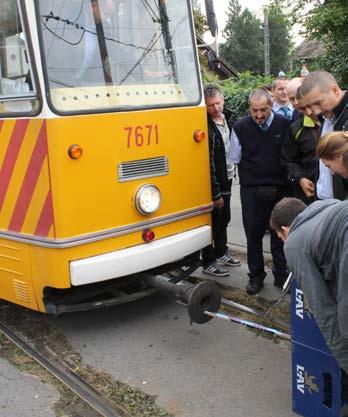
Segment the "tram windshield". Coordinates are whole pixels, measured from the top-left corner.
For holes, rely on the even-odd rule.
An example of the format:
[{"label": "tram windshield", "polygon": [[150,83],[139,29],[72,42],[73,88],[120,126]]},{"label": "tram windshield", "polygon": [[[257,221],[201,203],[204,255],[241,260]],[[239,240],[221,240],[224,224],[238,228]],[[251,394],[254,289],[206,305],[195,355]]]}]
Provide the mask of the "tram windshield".
[{"label": "tram windshield", "polygon": [[188,0],[55,0],[51,1],[40,0],[38,8],[43,40],[49,88],[52,104],[58,111],[91,110],[101,108],[136,108],[181,105],[197,103],[200,98],[200,91],[193,34]]}]

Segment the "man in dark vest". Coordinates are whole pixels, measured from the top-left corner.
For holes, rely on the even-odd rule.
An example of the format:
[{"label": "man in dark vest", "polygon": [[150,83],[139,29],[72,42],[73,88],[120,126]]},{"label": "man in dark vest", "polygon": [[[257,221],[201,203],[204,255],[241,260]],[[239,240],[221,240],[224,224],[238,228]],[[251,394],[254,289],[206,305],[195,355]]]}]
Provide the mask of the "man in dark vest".
[{"label": "man in dark vest", "polygon": [[[231,135],[230,162],[239,164],[240,189],[243,224],[247,240],[247,256],[249,271],[249,283],[246,288],[247,293],[256,294],[262,289],[265,276],[262,242],[263,237],[269,225],[270,217],[274,205],[281,199],[289,193],[289,186],[280,160],[281,148],[286,132],[291,121],[273,112],[271,96],[266,89],[258,88],[251,93],[249,99],[250,115],[242,118],[234,125]],[[273,264],[274,285],[281,288],[286,279],[288,272],[286,261],[283,250],[283,243],[272,229],[270,235]]]}]

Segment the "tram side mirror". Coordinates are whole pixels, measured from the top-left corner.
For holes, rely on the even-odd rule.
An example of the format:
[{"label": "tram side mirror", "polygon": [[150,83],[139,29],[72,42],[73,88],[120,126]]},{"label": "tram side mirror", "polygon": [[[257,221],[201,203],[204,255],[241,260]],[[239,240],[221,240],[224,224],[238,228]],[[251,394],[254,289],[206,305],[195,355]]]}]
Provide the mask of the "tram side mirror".
[{"label": "tram side mirror", "polygon": [[217,35],[218,30],[216,16],[214,9],[214,7],[213,0],[205,0],[206,15],[207,17],[209,29],[213,37],[216,37]]}]

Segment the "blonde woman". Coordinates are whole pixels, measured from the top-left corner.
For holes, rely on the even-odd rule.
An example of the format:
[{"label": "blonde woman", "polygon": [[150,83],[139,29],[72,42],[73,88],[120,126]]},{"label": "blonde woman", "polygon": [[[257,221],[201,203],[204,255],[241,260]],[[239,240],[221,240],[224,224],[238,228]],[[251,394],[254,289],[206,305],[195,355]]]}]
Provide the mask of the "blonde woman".
[{"label": "blonde woman", "polygon": [[343,132],[332,132],[323,136],[318,143],[316,151],[317,155],[330,170],[334,174],[338,174],[344,178],[348,178],[348,131]]}]

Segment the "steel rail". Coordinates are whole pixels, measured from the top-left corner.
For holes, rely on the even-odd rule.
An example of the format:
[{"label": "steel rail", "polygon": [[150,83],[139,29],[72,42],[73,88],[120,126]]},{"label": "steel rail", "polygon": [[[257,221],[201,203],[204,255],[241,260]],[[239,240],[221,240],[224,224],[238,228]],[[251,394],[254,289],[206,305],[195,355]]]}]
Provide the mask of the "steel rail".
[{"label": "steel rail", "polygon": [[280,331],[276,329],[271,328],[252,321],[242,319],[238,317],[229,315],[222,312],[220,313],[215,313],[207,311],[203,313],[210,317],[223,319],[225,320],[238,323],[245,326],[255,328],[255,329],[265,331],[272,334],[283,338],[289,340],[291,340],[291,336],[288,334]]},{"label": "steel rail", "polygon": [[248,313],[260,318],[267,320],[280,326],[285,330],[289,332],[290,328],[289,323],[286,322],[286,321],[276,317],[267,312],[263,312],[241,304],[235,302],[225,298],[221,298],[221,305],[224,307],[230,308]]},{"label": "steel rail", "polygon": [[117,405],[112,404],[95,389],[67,366],[61,363],[55,363],[41,353],[35,350],[25,341],[17,335],[0,320],[0,331],[12,342],[19,348],[47,370],[56,378],[72,391],[82,400],[86,403],[99,414],[104,417],[130,417],[130,415],[121,409],[116,409]]}]

